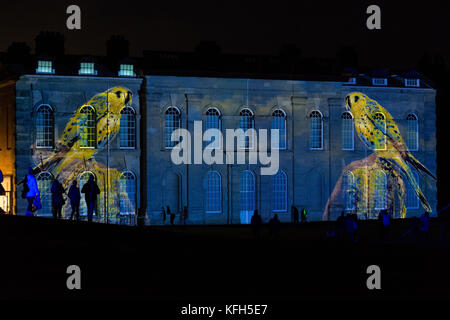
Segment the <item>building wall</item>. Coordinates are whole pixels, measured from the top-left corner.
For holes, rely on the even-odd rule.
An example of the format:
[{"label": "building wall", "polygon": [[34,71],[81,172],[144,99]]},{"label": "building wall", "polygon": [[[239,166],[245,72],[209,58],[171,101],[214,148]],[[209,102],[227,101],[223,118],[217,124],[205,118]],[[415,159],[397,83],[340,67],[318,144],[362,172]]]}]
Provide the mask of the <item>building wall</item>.
[{"label": "building wall", "polygon": [[[92,171],[97,174],[98,183],[108,185],[113,178],[114,172],[132,171],[136,175],[137,190],[140,189],[140,103],[139,93],[141,86],[142,79],[132,79],[89,77],[82,77],[44,76],[30,75],[21,77],[16,86],[17,90],[16,104],[17,150],[16,166],[19,180],[26,176],[28,167],[37,167],[55,154],[55,148],[40,148],[36,146],[36,111],[41,104],[49,104],[54,111],[55,126],[54,124],[55,146],[60,139],[68,123],[72,118],[79,107],[87,102],[95,95],[117,86],[128,88],[133,92],[133,98],[131,106],[136,112],[137,142],[135,149],[120,149],[118,134],[111,142],[108,148],[100,149],[96,148],[95,153],[81,162],[77,166],[69,162],[58,178],[64,182],[69,180],[72,174],[79,181],[79,172]],[[113,196],[108,195],[102,190],[101,199],[108,199],[99,209],[100,213],[109,212],[115,204],[112,200]],[[18,214],[24,214],[26,210],[26,200],[19,198],[18,203]],[[136,206],[139,207],[141,193],[137,192],[136,197]],[[70,214],[68,203],[64,209],[64,214]],[[109,171],[97,169],[109,167]],[[38,210],[38,215],[43,213]]]},{"label": "building wall", "polygon": [[0,82],[0,110],[1,114],[0,119],[0,168],[4,176],[4,180],[2,184],[8,192],[7,195],[0,198],[2,205],[2,207],[9,208],[9,210],[3,210],[11,214],[15,214],[15,181],[16,177],[15,164],[15,123],[14,119],[15,115],[15,80],[4,80]]}]

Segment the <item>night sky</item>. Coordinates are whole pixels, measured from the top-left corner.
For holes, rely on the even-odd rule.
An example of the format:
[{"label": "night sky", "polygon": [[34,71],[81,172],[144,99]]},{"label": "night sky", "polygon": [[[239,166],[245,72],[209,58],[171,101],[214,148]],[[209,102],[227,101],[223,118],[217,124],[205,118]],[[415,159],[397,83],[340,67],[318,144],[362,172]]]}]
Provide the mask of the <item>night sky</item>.
[{"label": "night sky", "polygon": [[[406,68],[414,66],[425,52],[450,57],[450,42],[448,36],[450,29],[450,5],[448,1],[431,2],[381,1],[297,1],[293,2],[277,1],[185,1],[181,2],[167,1],[93,1],[41,1],[25,3],[21,1],[1,2],[0,17],[0,51],[5,51],[12,41],[26,41],[34,52],[34,38],[41,30],[60,31],[66,36],[66,53],[101,55],[106,54],[105,42],[112,34],[123,34],[130,42],[130,52],[132,56],[141,56],[143,50],[193,51],[198,42],[204,40],[214,40],[221,46],[224,53],[276,54],[284,43],[295,43],[301,50],[303,56],[333,58],[338,48],[345,45],[353,46],[358,53],[360,65]],[[82,31],[70,31],[66,29],[66,8],[71,4],[80,5],[82,13]],[[370,31],[366,27],[366,7],[374,3],[381,7],[382,29]]]}]

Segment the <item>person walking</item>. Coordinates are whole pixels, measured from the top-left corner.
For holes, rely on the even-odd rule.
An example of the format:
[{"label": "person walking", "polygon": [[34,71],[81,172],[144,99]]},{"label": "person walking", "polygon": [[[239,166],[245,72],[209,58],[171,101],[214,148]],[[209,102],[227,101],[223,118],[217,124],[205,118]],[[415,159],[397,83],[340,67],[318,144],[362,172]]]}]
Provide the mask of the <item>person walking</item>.
[{"label": "person walking", "polygon": [[85,198],[86,204],[88,211],[88,221],[91,222],[92,220],[93,212],[96,205],[97,199],[97,197],[100,192],[98,186],[94,180],[94,177],[91,175],[89,178],[88,182],[84,185],[81,192],[85,194]]},{"label": "person walking", "polygon": [[71,213],[70,220],[71,220],[75,217],[75,218],[78,222],[79,218],[79,212],[81,196],[80,190],[77,186],[77,182],[75,179],[72,183],[68,193],[68,198],[69,196],[72,211]]},{"label": "person walking", "polygon": [[61,219],[62,215],[62,208],[65,202],[63,195],[65,191],[62,185],[59,180],[55,177],[51,186],[52,202],[52,210],[53,218],[56,219]]},{"label": "person walking", "polygon": [[259,214],[257,209],[255,209],[250,223],[251,223],[254,234],[257,239],[261,238],[260,237],[260,229],[262,224],[262,220],[260,215]]},{"label": "person walking", "polygon": [[307,212],[306,208],[303,208],[301,212],[301,223],[306,223],[307,221]]},{"label": "person walking", "polygon": [[171,212],[170,207],[171,206],[167,206],[167,215],[169,215],[170,219],[170,224],[173,225],[174,225],[175,215],[175,214]]},{"label": "person walking", "polygon": [[279,219],[277,214],[273,214],[275,215],[270,219],[268,223],[269,225],[269,230],[270,232],[269,237],[272,238],[272,237],[276,239],[278,238],[280,229],[280,225],[281,223]]},{"label": "person walking", "polygon": [[28,203],[26,214],[26,216],[34,216],[34,211],[39,209],[35,206],[36,198],[39,198],[40,194],[37,184],[36,178],[34,176],[33,170],[30,166],[28,169],[28,173],[25,180],[24,185],[24,189],[22,195],[22,197],[26,198]]},{"label": "person walking", "polygon": [[162,216],[163,224],[165,224],[166,220],[166,212],[163,206],[162,207]]},{"label": "person walking", "polygon": [[292,221],[294,224],[298,224],[299,222],[299,212],[297,208],[293,204],[291,207],[291,211]]}]

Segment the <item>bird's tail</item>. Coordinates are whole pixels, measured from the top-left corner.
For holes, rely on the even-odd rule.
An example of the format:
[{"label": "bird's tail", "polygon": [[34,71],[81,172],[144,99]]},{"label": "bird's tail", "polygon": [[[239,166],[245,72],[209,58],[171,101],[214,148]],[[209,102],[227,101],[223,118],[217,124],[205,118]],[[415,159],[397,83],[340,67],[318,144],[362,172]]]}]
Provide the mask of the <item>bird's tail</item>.
[{"label": "bird's tail", "polygon": [[419,171],[421,171],[424,173],[425,173],[431,177],[436,181],[437,179],[435,175],[433,175],[433,173],[421,163],[408,151],[404,152],[402,156],[403,156],[404,160],[410,164]]},{"label": "bird's tail", "polygon": [[421,202],[422,205],[427,212],[432,212],[431,206],[429,204],[425,196],[422,192],[411,170],[405,162],[401,161],[400,162],[400,166],[402,170],[407,177],[414,189],[416,194]]}]

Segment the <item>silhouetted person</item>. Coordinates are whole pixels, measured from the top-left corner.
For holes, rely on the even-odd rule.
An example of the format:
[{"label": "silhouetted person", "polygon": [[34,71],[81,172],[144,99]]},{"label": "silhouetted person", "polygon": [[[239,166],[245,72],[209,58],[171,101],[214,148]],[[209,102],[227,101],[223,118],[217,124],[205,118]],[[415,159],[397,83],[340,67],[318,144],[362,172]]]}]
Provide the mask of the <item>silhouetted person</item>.
[{"label": "silhouetted person", "polygon": [[169,206],[167,206],[167,215],[169,215],[170,219],[170,224],[173,225],[174,225],[175,215],[176,214],[172,213]]},{"label": "silhouetted person", "polygon": [[306,208],[303,208],[301,212],[301,223],[306,223],[307,221],[307,212]]},{"label": "silhouetted person", "polygon": [[182,212],[183,218],[183,224],[185,225],[188,218],[188,210],[187,206],[184,206],[183,213]]},{"label": "silhouetted person", "polygon": [[68,197],[69,197],[72,211],[71,213],[70,220],[71,220],[75,217],[76,220],[79,220],[79,212],[81,196],[80,190],[77,186],[77,183],[75,179],[72,183],[71,187],[69,188]]},{"label": "silhouetted person", "polygon": [[97,199],[98,194],[100,193],[100,188],[99,190],[98,186],[94,180],[94,176],[90,175],[88,182],[84,185],[81,192],[85,194],[85,198],[86,204],[88,211],[88,221],[91,222],[92,220],[93,212],[96,205]]},{"label": "silhouetted person", "polygon": [[166,218],[166,212],[163,206],[162,208],[162,214],[163,224],[165,224]]},{"label": "silhouetted person", "polygon": [[275,237],[273,238],[278,238],[280,229],[280,221],[277,214],[273,214],[275,215],[269,220],[269,232],[270,232],[269,236],[270,238]]},{"label": "silhouetted person", "polygon": [[262,223],[262,220],[260,215],[259,214],[257,209],[253,211],[255,212],[254,213],[251,219],[251,223],[253,231],[256,237],[256,238],[260,238],[260,231]]},{"label": "silhouetted person", "polygon": [[27,210],[26,212],[26,216],[32,216],[34,215],[33,210],[33,205],[35,202],[36,197],[39,197],[40,195],[36,179],[34,176],[33,170],[30,166],[28,169],[28,174],[24,183],[24,190],[23,194],[27,200],[28,202]]},{"label": "silhouetted person", "polygon": [[353,242],[357,242],[359,238],[358,225],[358,218],[357,214],[352,214],[351,216],[353,220]]},{"label": "silhouetted person", "polygon": [[427,212],[425,212],[421,215],[420,220],[419,228],[420,232],[422,241],[428,241],[429,229],[429,213]]},{"label": "silhouetted person", "polygon": [[298,224],[299,222],[299,212],[297,208],[298,207],[292,206],[291,209],[292,222],[295,224]]},{"label": "silhouetted person", "polygon": [[62,185],[57,178],[55,178],[51,186],[52,202],[52,210],[53,218],[58,219],[60,219],[62,215],[62,208],[65,202],[63,196],[63,195],[65,191]]},{"label": "silhouetted person", "polygon": [[336,231],[337,229],[336,235],[338,240],[340,241],[344,240],[345,236],[345,213],[346,212],[342,211],[340,216],[337,218],[336,223],[337,224]]}]

